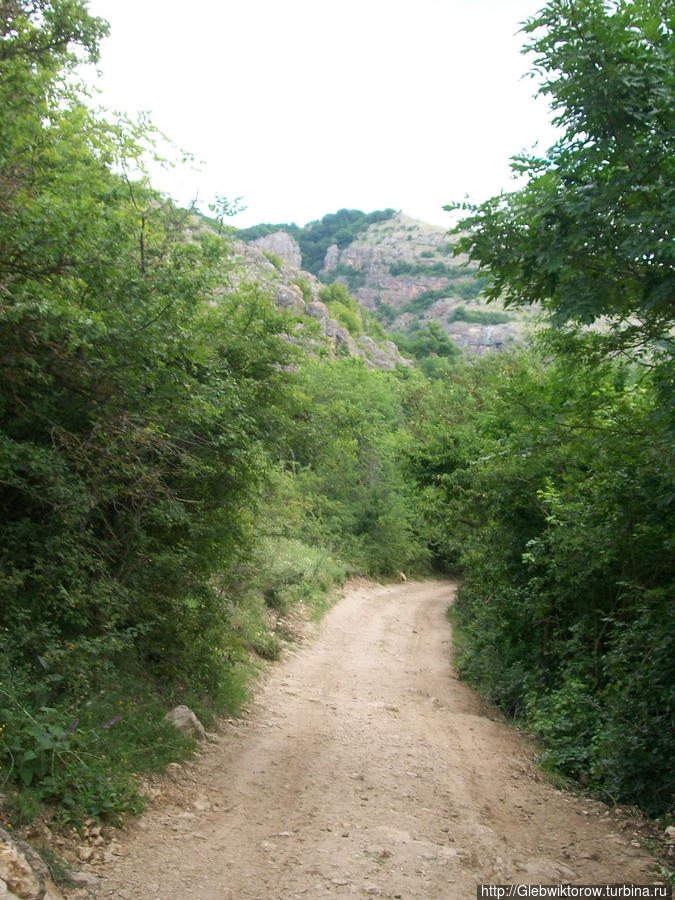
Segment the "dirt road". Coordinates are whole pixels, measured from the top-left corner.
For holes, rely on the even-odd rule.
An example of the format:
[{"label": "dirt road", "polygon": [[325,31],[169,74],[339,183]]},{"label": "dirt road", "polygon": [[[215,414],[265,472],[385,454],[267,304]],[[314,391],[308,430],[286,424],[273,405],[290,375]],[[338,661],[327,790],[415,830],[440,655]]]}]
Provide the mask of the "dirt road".
[{"label": "dirt road", "polygon": [[450,628],[444,615],[454,588],[445,581],[393,586],[357,585],[336,605],[305,644],[272,669],[248,718],[231,725],[197,762],[181,768],[164,784],[163,793],[141,821],[128,827],[107,864],[94,870],[99,880],[79,896],[152,900],[287,900],[329,897],[446,898],[475,898],[477,883],[653,882],[651,859],[623,833],[603,807],[559,792],[539,777],[532,763],[532,748],[516,731],[493,719],[477,697],[454,677],[450,664]]}]

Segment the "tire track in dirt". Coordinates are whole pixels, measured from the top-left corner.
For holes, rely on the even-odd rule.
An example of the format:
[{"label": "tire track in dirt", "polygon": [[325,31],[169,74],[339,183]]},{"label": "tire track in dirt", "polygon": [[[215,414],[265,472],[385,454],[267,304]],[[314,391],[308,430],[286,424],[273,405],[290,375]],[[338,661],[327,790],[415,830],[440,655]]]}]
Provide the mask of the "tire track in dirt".
[{"label": "tire track in dirt", "polygon": [[162,794],[139,822],[131,823],[119,836],[119,851],[96,873],[96,885],[70,894],[74,897],[208,900],[285,900],[328,897],[445,898],[476,897],[476,883],[647,883],[654,879],[652,858],[617,830],[617,826],[603,806],[562,793],[541,779],[533,765],[531,744],[514,730],[494,719],[479,698],[455,677],[450,664],[450,629],[445,613],[454,591],[452,583],[432,581],[393,586],[358,584],[346,592],[309,640],[271,670],[245,719],[227,724],[224,733],[194,763],[178,768],[163,783]]}]

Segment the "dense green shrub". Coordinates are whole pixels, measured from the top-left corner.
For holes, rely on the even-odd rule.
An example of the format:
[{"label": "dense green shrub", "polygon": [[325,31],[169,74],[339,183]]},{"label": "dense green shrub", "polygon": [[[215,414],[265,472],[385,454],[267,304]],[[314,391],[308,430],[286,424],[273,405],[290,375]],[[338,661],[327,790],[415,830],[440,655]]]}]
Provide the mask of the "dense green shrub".
[{"label": "dense green shrub", "polygon": [[455,612],[467,638],[459,660],[460,672],[513,715],[523,715],[544,741],[546,759],[570,777],[581,777],[590,787],[621,802],[635,803],[652,814],[669,810],[673,801],[673,775],[666,761],[673,732],[675,674],[673,670],[673,564],[672,437],[660,418],[659,393],[650,373],[608,360],[589,368],[580,363],[584,349],[597,343],[594,335],[578,341],[578,354],[555,358],[545,346],[541,358],[523,353],[481,360],[468,367],[458,365],[433,389],[431,405],[415,427],[411,464],[439,558],[464,574]]},{"label": "dense green shrub", "polygon": [[361,309],[356,299],[352,297],[341,283],[336,282],[330,285],[323,286],[319,292],[319,300],[326,305],[330,313],[354,338],[363,332],[363,324],[361,316]]},{"label": "dense green shrub", "polygon": [[307,361],[298,371],[298,404],[295,425],[288,428],[282,459],[284,474],[280,488],[282,497],[280,529],[310,545],[327,549],[350,565],[354,570],[373,575],[393,574],[403,568],[420,571],[426,568],[427,554],[424,538],[419,529],[420,522],[402,468],[402,445],[405,420],[397,374],[368,369],[360,359],[348,358],[330,361]]},{"label": "dense green shrub", "polygon": [[459,321],[488,325],[502,324],[512,320],[512,316],[507,313],[486,309],[467,309],[464,305],[459,305],[446,317],[449,324]]},{"label": "dense green shrub", "polygon": [[304,303],[310,303],[313,298],[312,288],[309,280],[305,277],[300,276],[293,282],[300,288],[302,295]]},{"label": "dense green shrub", "polygon": [[138,774],[159,771],[170,761],[185,756],[194,744],[163,718],[167,707],[148,690],[142,679],[125,674],[112,685],[101,678],[94,689],[69,703],[60,702],[57,707],[40,705],[35,696],[35,685],[17,670],[3,677],[0,693],[0,779],[11,797],[15,796],[18,819],[30,819],[44,803],[57,803],[56,821],[78,823],[88,815],[118,823],[125,812],[142,810],[144,802],[138,790]]},{"label": "dense green shrub", "polygon": [[[102,25],[88,16],[81,2],[17,3],[7,13],[0,94],[4,113],[0,127],[0,374],[0,596],[0,669],[3,778],[99,814],[125,805],[120,798],[74,799],[75,784],[109,783],[82,748],[96,755],[95,737],[102,725],[89,720],[89,703],[111,684],[143,684],[144,704],[167,702],[190,690],[224,709],[230,702],[244,648],[232,628],[232,614],[213,584],[214,573],[230,566],[251,540],[259,495],[276,437],[295,352],[285,336],[295,325],[255,289],[242,286],[237,295],[220,296],[231,272],[227,242],[153,190],[142,175],[142,161],[153,134],[146,127],[96,119],[70,86],[71,48],[79,42],[94,56]],[[134,182],[120,172],[137,171]]]},{"label": "dense green shrub", "polygon": [[466,574],[456,614],[467,630],[464,670],[512,711],[523,710],[546,743],[548,760],[613,800],[635,803],[650,813],[672,813],[674,781],[669,756],[674,734],[674,490],[673,243],[672,239],[673,177],[673,21],[665,3],[632,0],[616,3],[551,0],[523,26],[530,38],[541,94],[550,97],[561,136],[544,156],[523,155],[513,160],[513,171],[525,179],[525,186],[477,205],[465,204],[470,215],[458,223],[456,253],[466,253],[490,278],[484,293],[509,305],[539,304],[558,331],[550,331],[540,357],[520,356],[478,366],[485,383],[464,375],[464,405],[453,384],[454,409],[441,403],[443,427],[427,426],[428,439],[416,461],[420,486],[442,552]]},{"label": "dense green shrub", "polygon": [[402,353],[420,360],[433,356],[449,359],[456,359],[461,355],[461,351],[450,339],[438,323],[433,321],[427,323],[425,327],[416,329],[406,334],[396,332],[392,336]]},{"label": "dense green shrub", "polygon": [[275,253],[271,251],[263,251],[263,254],[272,265],[278,270],[280,270],[284,264],[284,260],[280,255]]}]

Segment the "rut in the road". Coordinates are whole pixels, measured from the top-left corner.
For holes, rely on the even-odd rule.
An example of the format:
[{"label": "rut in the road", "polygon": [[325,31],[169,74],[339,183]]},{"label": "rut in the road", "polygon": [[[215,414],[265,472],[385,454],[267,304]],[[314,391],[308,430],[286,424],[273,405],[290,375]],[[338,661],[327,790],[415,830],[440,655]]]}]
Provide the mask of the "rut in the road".
[{"label": "rut in the road", "polygon": [[139,823],[132,824],[121,837],[120,853],[99,871],[97,885],[78,895],[92,897],[227,900],[345,897],[438,898],[475,897],[476,883],[649,882],[650,858],[616,831],[612,818],[601,806],[561,793],[540,778],[531,760],[532,748],[516,731],[491,717],[479,699],[453,676],[447,608],[454,590],[449,582],[424,582],[397,586],[357,585],[329,612],[314,637],[270,672],[247,719],[229,725],[217,744],[207,749],[202,758],[165,780],[163,794]]}]

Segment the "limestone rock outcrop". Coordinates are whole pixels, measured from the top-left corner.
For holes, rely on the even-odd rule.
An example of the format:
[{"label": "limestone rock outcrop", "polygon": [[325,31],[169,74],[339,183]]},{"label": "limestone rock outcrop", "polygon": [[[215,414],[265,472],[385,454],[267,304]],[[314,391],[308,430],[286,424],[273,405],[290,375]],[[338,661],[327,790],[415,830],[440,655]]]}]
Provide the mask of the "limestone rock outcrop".
[{"label": "limestone rock outcrop", "polygon": [[300,269],[302,265],[302,256],[300,248],[297,242],[287,233],[283,231],[279,231],[259,238],[251,242],[251,245],[256,247],[262,251],[270,252],[279,256],[289,265],[295,268]]},{"label": "limestone rock outcrop", "polygon": [[339,249],[337,244],[333,244],[329,246],[324,259],[324,271],[328,273],[334,270],[338,263],[340,255]]},{"label": "limestone rock outcrop", "polygon": [[[478,355],[501,349],[524,338],[527,313],[508,313],[510,321],[497,324],[458,320],[452,315],[459,307],[470,306],[472,313],[502,311],[498,306],[487,306],[477,295],[475,287],[475,269],[465,256],[453,257],[450,245],[451,239],[446,228],[428,224],[398,213],[389,219],[373,224],[341,251],[335,244],[327,249],[322,275],[345,284],[362,306],[382,319],[382,308],[388,311],[390,329],[404,332],[413,326],[437,322],[456,345],[470,353]],[[420,302],[431,293],[436,294],[439,299]]]},{"label": "limestone rock outcrop", "polygon": [[17,839],[6,830],[0,828],[0,897],[10,900],[63,900],[63,896],[51,879],[51,874],[48,867],[33,848]]},{"label": "limestone rock outcrop", "polygon": [[207,735],[203,725],[196,716],[193,711],[184,705],[179,705],[168,712],[165,717],[169,721],[177,728],[184,733],[199,740],[205,740]]},{"label": "limestone rock outcrop", "polygon": [[[402,356],[395,344],[389,341],[376,342],[364,335],[355,340],[344,327],[331,317],[326,305],[318,299],[322,284],[315,276],[290,264],[278,267],[265,256],[265,250],[273,245],[267,241],[276,233],[249,243],[238,241],[233,242],[234,255],[240,272],[234,276],[227,290],[236,290],[240,283],[247,281],[257,284],[270,295],[277,305],[296,314],[316,321],[330,352],[337,356],[354,356],[362,359],[369,368],[393,369],[398,365],[410,366],[411,362]],[[283,235],[289,238],[297,248],[297,243],[287,235]]]},{"label": "limestone rock outcrop", "polygon": [[[454,343],[469,354],[479,355],[498,350],[525,339],[530,315],[525,311],[504,310],[497,304],[486,306],[476,280],[476,267],[464,256],[453,256],[448,228],[428,224],[399,213],[374,223],[346,246],[330,245],[325,254],[321,279],[343,283],[361,305],[394,332],[409,333],[432,322],[438,324]],[[297,241],[285,232],[279,231],[248,243],[234,242],[242,266],[244,278],[258,283],[273,296],[278,306],[316,320],[336,355],[360,356],[369,366],[387,368],[408,363],[393,344],[360,336],[355,341],[330,315],[318,298],[322,282],[313,275],[301,269],[301,252]]]}]

